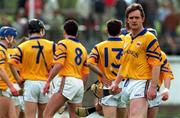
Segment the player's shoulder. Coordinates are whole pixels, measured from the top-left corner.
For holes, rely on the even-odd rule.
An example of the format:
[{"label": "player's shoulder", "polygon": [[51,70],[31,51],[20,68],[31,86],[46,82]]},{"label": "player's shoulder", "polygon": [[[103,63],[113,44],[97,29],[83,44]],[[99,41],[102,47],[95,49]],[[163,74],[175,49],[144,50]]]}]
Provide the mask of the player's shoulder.
[{"label": "player's shoulder", "polygon": [[68,45],[68,40],[64,39],[60,39],[62,40],[59,40],[57,44],[66,44],[67,43]]},{"label": "player's shoulder", "polygon": [[144,36],[146,36],[148,38],[157,39],[154,33],[153,33],[147,29],[146,28],[146,33],[145,31]]},{"label": "player's shoulder", "polygon": [[4,49],[4,47],[0,45],[0,54],[6,55],[7,51],[5,47]]},{"label": "player's shoulder", "polygon": [[41,42],[42,42],[46,44],[53,44],[54,42],[47,39],[42,39],[38,41]]},{"label": "player's shoulder", "polygon": [[95,45],[97,47],[106,45],[108,42],[106,39],[105,41],[103,41]]}]

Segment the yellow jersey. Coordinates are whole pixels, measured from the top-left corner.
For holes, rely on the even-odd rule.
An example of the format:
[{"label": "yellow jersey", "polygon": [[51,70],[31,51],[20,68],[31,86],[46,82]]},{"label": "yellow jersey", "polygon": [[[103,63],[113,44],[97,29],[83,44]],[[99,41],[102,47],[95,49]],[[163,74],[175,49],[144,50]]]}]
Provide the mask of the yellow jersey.
[{"label": "yellow jersey", "polygon": [[69,39],[64,39],[58,42],[56,49],[56,51],[54,57],[54,62],[52,63],[59,63],[63,65],[63,66],[58,74],[60,75],[58,76],[66,76],[75,77],[81,79],[82,79],[82,76],[89,73],[89,70],[86,64],[87,58],[87,52],[84,46],[80,43],[78,39],[74,38],[67,38]]},{"label": "yellow jersey", "polygon": [[[20,68],[20,73],[21,77],[25,80],[39,80],[46,81],[48,78],[48,74],[53,62],[53,56],[55,53],[55,48],[56,44],[51,41],[49,41],[40,37],[31,37],[29,41],[24,42],[18,46],[17,45],[16,53],[13,55],[12,56],[10,61],[8,62]],[[47,63],[47,67],[45,63],[45,61]],[[44,59],[43,57],[44,54]],[[39,45],[38,43],[39,41]],[[43,55],[42,53],[43,51]],[[20,65],[22,66],[19,66]]]},{"label": "yellow jersey", "polygon": [[161,86],[164,80],[168,78],[171,80],[175,79],[174,78],[172,71],[170,67],[170,65],[168,61],[167,62],[167,57],[165,53],[162,51],[161,50],[161,55],[163,64],[161,66],[160,76],[158,85]]},{"label": "yellow jersey", "polygon": [[[120,65],[121,65],[120,60],[122,55],[123,49],[123,42],[124,42],[121,38],[117,38],[109,37],[108,40],[102,42],[96,45],[91,51],[89,55],[88,60],[87,62],[92,64],[98,66],[100,70],[104,73],[108,80],[114,80],[116,78]],[[100,78],[98,75],[98,79],[100,80]]]},{"label": "yellow jersey", "polygon": [[[7,49],[4,45],[0,44],[0,68],[3,68],[6,72],[9,78],[7,79],[11,79],[10,80],[12,83],[13,75],[12,74],[8,63],[9,57],[7,50]],[[6,90],[8,87],[6,83],[0,78],[0,89],[2,90]]]},{"label": "yellow jersey", "polygon": [[125,78],[128,78],[142,80],[150,80],[152,77],[152,66],[161,65],[161,50],[159,46],[158,42],[155,36],[151,33],[146,30],[148,29],[143,29],[138,35],[134,37],[131,36],[131,34],[127,34],[124,38],[125,39],[123,56],[122,59],[122,65],[120,74]]},{"label": "yellow jersey", "polygon": [[[13,54],[15,54],[16,49],[15,51],[15,49],[17,48],[9,48],[7,49],[8,55],[10,58],[11,58]],[[9,77],[11,82],[14,83],[16,83],[16,81],[11,71],[10,77]]]}]

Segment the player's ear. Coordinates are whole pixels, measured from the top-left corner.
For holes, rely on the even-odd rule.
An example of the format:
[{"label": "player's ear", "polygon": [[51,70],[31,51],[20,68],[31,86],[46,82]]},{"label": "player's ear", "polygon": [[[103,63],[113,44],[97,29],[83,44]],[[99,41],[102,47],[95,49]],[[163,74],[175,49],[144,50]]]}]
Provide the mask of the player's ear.
[{"label": "player's ear", "polygon": [[108,34],[108,31],[106,27],[104,30],[105,34]]},{"label": "player's ear", "polygon": [[79,35],[79,33],[77,31],[76,37],[80,36]]},{"label": "player's ear", "polygon": [[63,35],[66,39],[67,35],[67,34],[64,30]]},{"label": "player's ear", "polygon": [[41,29],[40,32],[41,36],[44,36],[45,34],[45,29]]},{"label": "player's ear", "polygon": [[145,17],[142,17],[142,21],[144,22],[145,21]]}]

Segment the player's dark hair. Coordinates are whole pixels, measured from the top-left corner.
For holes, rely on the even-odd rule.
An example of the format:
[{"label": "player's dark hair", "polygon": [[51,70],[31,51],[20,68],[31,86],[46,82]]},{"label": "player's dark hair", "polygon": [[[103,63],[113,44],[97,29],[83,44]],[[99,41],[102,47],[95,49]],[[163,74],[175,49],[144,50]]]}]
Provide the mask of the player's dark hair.
[{"label": "player's dark hair", "polygon": [[40,33],[41,29],[45,29],[45,25],[44,24],[41,20],[35,19],[31,19],[30,21],[29,19],[28,26],[28,31],[30,34],[35,33]]},{"label": "player's dark hair", "polygon": [[127,7],[126,11],[125,15],[126,13],[126,18],[128,18],[129,14],[134,11],[139,10],[142,17],[145,17],[145,14],[142,6],[141,5],[141,4],[134,3],[132,4],[131,5]]},{"label": "player's dark hair", "polygon": [[107,29],[108,33],[112,36],[116,36],[120,34],[121,29],[122,25],[122,22],[120,20],[114,19],[110,19],[112,20],[107,21],[106,26],[107,24]]},{"label": "player's dark hair", "polygon": [[67,20],[64,25],[64,29],[67,34],[72,36],[76,36],[78,31],[78,23],[74,20]]}]

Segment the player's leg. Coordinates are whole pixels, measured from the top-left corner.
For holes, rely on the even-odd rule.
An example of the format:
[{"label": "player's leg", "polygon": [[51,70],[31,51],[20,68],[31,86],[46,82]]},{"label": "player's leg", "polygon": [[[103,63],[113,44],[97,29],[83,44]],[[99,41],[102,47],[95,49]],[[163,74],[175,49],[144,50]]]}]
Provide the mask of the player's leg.
[{"label": "player's leg", "polygon": [[26,101],[25,102],[25,117],[28,118],[36,118],[37,104],[37,103]]},{"label": "player's leg", "polygon": [[156,118],[156,117],[158,113],[159,107],[151,107],[153,108],[149,108],[148,111],[147,118]]},{"label": "player's leg", "polygon": [[60,93],[54,93],[48,102],[44,111],[44,115],[43,113],[44,118],[52,118],[55,113],[57,112],[60,107],[62,107],[67,100],[67,98],[66,98]]},{"label": "player's leg", "polygon": [[117,108],[117,117],[115,118],[128,118],[128,112],[126,108]]},{"label": "player's leg", "polygon": [[80,107],[83,105],[80,103],[75,103],[77,104],[72,103],[68,103],[68,109],[70,117],[71,118],[79,118],[79,117],[75,112],[75,108]]},{"label": "player's leg", "polygon": [[105,118],[116,118],[117,107],[116,109],[116,107],[103,105],[103,113]]},{"label": "player's leg", "polygon": [[38,103],[38,118],[43,118],[43,113],[45,109],[46,105],[46,104],[47,103],[43,104]]},{"label": "player's leg", "polygon": [[25,118],[25,114],[23,110],[23,112],[21,111],[20,110],[19,117],[20,118]]},{"label": "player's leg", "polygon": [[20,113],[20,109],[19,106],[15,106],[15,110],[18,117]]},{"label": "player's leg", "polygon": [[66,86],[65,79],[65,77],[61,77],[57,76],[53,79],[57,81],[56,82],[52,81],[54,82],[53,85],[52,93],[53,93],[47,104],[45,109],[43,113],[44,118],[52,118],[53,116],[59,109],[60,108],[63,106],[68,99],[64,96],[64,90]]},{"label": "player's leg", "polygon": [[6,118],[8,115],[8,111],[10,104],[10,99],[6,97],[2,96],[0,96],[0,118]]},{"label": "player's leg", "polygon": [[111,95],[105,97],[104,96],[101,100],[102,107],[104,116],[106,118],[116,118],[117,106],[117,99],[116,101],[115,96]]},{"label": "player's leg", "polygon": [[10,100],[9,114],[8,116],[10,116],[7,118],[18,118],[19,113],[18,115],[16,109],[16,108],[13,100]]},{"label": "player's leg", "polygon": [[138,98],[134,99],[131,99],[130,102],[130,112],[129,117],[132,118],[143,118],[147,116],[147,106],[148,108],[147,102],[145,98]]},{"label": "player's leg", "polygon": [[148,81],[146,80],[139,80],[129,79],[129,83],[125,83],[124,86],[128,86],[123,88],[126,89],[130,91],[129,98],[130,102],[129,103],[129,117],[132,118],[142,118],[147,117],[147,113],[148,105],[146,97],[145,99],[145,94],[147,89]]},{"label": "player's leg", "polygon": [[6,90],[4,91],[0,90],[0,118],[2,117],[3,118],[7,118],[5,117],[10,118],[17,118],[17,116],[15,106],[13,101],[10,97],[10,92]]}]

